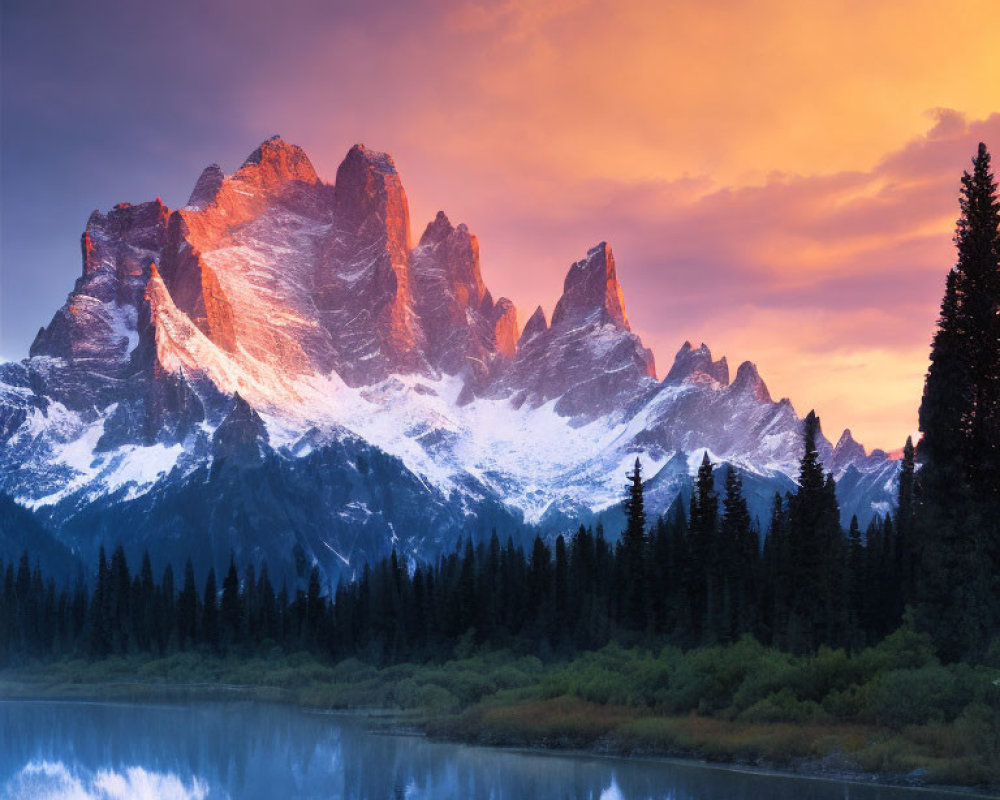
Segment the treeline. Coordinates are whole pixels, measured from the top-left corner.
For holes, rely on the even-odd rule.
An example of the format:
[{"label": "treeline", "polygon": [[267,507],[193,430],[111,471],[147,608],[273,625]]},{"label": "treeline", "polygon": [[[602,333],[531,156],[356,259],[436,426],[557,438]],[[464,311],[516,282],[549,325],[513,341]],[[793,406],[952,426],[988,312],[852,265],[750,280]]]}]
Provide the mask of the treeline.
[{"label": "treeline", "polygon": [[[179,583],[169,563],[157,580],[147,554],[134,574],[120,546],[108,561],[102,547],[93,592],[83,582],[61,591],[24,557],[6,567],[0,607],[0,651],[9,658],[77,654],[92,657],[139,652],[161,654],[195,648],[217,653],[275,647],[313,650],[338,658],[357,654],[381,664],[449,655],[462,645],[500,647],[542,655],[592,650],[610,642],[670,642],[684,647],[733,641],[746,634],[793,651],[808,651],[821,644],[859,648],[882,637],[898,624],[905,599],[906,527],[889,519],[873,521],[863,539],[855,521],[848,536],[841,530],[832,477],[824,474],[815,449],[819,420],[811,413],[806,421],[799,492],[775,499],[769,534],[762,549],[758,530],[748,511],[738,471],[728,468],[723,497],[717,497],[711,461],[704,457],[687,511],[678,503],[650,527],[646,523],[640,461],[631,475],[626,504],[628,526],[617,544],[608,541],[602,528],[580,528],[572,538],[557,537],[552,545],[537,536],[530,553],[495,533],[486,541],[467,540],[433,564],[406,564],[395,554],[364,570],[356,581],[339,585],[331,602],[314,567],[304,590],[275,592],[266,567],[247,566],[241,576],[233,560],[220,584],[213,569],[198,588],[190,560]],[[904,462],[904,475],[913,478],[912,448]]]}]

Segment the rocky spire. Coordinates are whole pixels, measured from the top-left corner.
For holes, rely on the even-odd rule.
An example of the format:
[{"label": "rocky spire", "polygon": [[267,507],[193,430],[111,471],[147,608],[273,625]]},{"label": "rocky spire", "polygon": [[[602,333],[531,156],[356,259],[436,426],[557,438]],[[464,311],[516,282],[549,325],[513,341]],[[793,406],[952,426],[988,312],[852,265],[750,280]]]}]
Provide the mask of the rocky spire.
[{"label": "rocky spire", "polygon": [[557,304],[552,317],[552,326],[577,325],[592,321],[612,324],[621,329],[630,330],[629,323],[624,308],[623,292],[617,278],[612,250],[606,242],[602,242],[589,250],[586,257],[572,265],[565,279],[563,294]]},{"label": "rocky spire", "polygon": [[867,456],[864,446],[855,440],[850,429],[845,429],[834,448],[830,468],[837,472],[851,464],[865,460]]},{"label": "rocky spire", "polygon": [[744,361],[739,367],[731,388],[732,393],[744,393],[748,394],[760,402],[770,403],[772,400],[767,387],[760,375],[755,364],[749,361]]},{"label": "rocky spire", "polygon": [[511,360],[516,353],[518,338],[518,324],[516,307],[513,302],[506,298],[500,298],[493,307],[492,314],[493,335],[496,352]]},{"label": "rocky spire", "polygon": [[687,380],[697,381],[706,378],[716,381],[723,386],[729,385],[729,368],[725,356],[718,361],[713,361],[710,349],[703,343],[697,348],[693,348],[689,341],[685,341],[675,357],[674,362],[665,379],[666,382],[675,383]]},{"label": "rocky spire", "polygon": [[238,180],[254,184],[261,188],[272,188],[290,181],[298,181],[309,184],[318,183],[318,178],[311,162],[301,147],[287,143],[279,136],[275,135],[266,140],[253,151],[233,177]]},{"label": "rocky spire", "polygon": [[410,234],[408,204],[397,170],[388,155],[355,144],[338,169],[333,198],[333,229],[329,243],[319,260],[315,274],[315,300],[320,319],[331,340],[337,358],[332,366],[351,384],[371,383],[394,371],[417,371],[426,368],[423,331],[414,308],[410,280]]},{"label": "rocky spire", "polygon": [[477,388],[484,386],[491,371],[491,360],[497,352],[509,359],[515,355],[518,332],[516,310],[510,301],[503,298],[495,303],[482,278],[478,240],[463,223],[454,227],[442,210],[427,227],[410,257],[410,282],[415,313],[419,318],[426,342],[429,364],[448,373],[473,372]]},{"label": "rocky spire", "polygon": [[225,174],[219,165],[213,163],[204,169],[197,181],[186,206],[200,209],[214,202],[225,179]]},{"label": "rocky spire", "polygon": [[518,343],[518,348],[522,347],[529,341],[548,330],[549,326],[543,309],[539,304],[522,330]]},{"label": "rocky spire", "polygon": [[[335,214],[338,227],[366,239],[384,237],[394,264],[406,262],[406,257],[411,247],[408,202],[398,173],[391,157],[387,154],[372,150],[361,144],[355,144],[337,169],[335,189]],[[379,220],[382,225],[372,225],[373,218]]]},{"label": "rocky spire", "polygon": [[655,370],[653,355],[629,328],[611,251],[605,242],[588,251],[587,257],[571,265],[564,283],[564,291],[553,314],[551,326],[547,326],[540,306],[529,320],[519,340],[517,353],[510,370],[503,378],[503,385],[515,389],[515,402],[539,404],[558,397],[555,412],[565,416],[591,418],[627,403],[637,394],[650,389]]},{"label": "rocky spire", "polygon": [[139,305],[149,273],[149,266],[159,255],[165,240],[169,209],[158,199],[137,205],[120,203],[104,214],[95,211],[90,217],[81,240],[82,271],[64,306],[56,312],[48,326],[40,329],[30,349],[30,356],[48,356],[65,360],[70,370],[101,376],[92,384],[101,386],[99,392],[81,391],[74,378],[65,380],[66,393],[57,397],[69,407],[101,405],[106,390],[112,399],[120,388],[114,382],[127,370],[137,322]]},{"label": "rocky spire", "polygon": [[[480,308],[488,292],[481,274],[478,240],[463,223],[454,228],[443,211],[439,211],[434,221],[428,225],[411,257],[411,277],[415,306],[419,309],[436,309],[452,316],[457,314],[463,316],[468,308]],[[425,318],[425,324],[432,322]]]}]

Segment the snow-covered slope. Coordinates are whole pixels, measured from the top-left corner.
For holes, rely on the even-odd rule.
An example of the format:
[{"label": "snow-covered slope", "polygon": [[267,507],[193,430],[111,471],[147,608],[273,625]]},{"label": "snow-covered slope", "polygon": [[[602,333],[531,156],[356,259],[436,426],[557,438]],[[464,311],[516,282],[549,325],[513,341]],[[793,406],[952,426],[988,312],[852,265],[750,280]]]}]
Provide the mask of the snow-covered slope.
[{"label": "snow-covered slope", "polygon": [[[763,518],[771,491],[786,491],[797,471],[801,422],[788,400],[774,402],[753,363],[740,364],[732,383],[725,358],[715,362],[707,347],[684,344],[661,382],[652,355],[630,328],[612,249],[603,241],[570,267],[550,325],[540,308],[520,331],[514,306],[505,298],[494,300],[482,275],[476,237],[440,212],[413,246],[405,193],[391,157],[358,145],[351,149],[330,186],[321,181],[304,151],[275,137],[265,141],[231,177],[213,164],[199,178],[187,206],[171,211],[160,200],[92,214],[82,239],[84,270],[65,305],[39,333],[26,360],[0,366],[0,489],[44,515],[56,533],[85,553],[101,538],[140,540],[173,557],[207,538],[215,559],[228,557],[228,547],[297,563],[318,561],[330,575],[397,544],[425,556],[487,527],[558,526],[617,506],[625,470],[639,454],[651,481],[652,512],[663,511],[681,491],[703,452],[744,470],[757,488],[752,502]],[[846,431],[835,449],[823,439],[820,455],[842,480],[843,508],[864,518],[889,509],[896,466],[883,452],[867,454]],[[183,502],[204,512],[187,518],[170,504]],[[361,465],[381,463],[377,475]]]}]

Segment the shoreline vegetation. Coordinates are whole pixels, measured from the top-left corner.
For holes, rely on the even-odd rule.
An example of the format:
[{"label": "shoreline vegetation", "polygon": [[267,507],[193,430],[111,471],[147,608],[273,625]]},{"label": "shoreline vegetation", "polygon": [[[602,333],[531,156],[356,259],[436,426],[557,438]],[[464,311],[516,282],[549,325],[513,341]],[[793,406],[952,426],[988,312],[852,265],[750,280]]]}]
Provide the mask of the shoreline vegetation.
[{"label": "shoreline vegetation", "polygon": [[929,638],[907,624],[876,646],[853,655],[823,647],[815,655],[795,656],[766,647],[749,637],[732,644],[691,650],[608,647],[550,663],[508,651],[469,651],[442,663],[403,663],[380,668],[351,657],[334,665],[307,652],[285,654],[276,648],[251,654],[218,655],[194,650],[162,657],[146,655],[113,656],[100,660],[59,660],[0,671],[0,697],[6,700],[66,700],[112,702],[246,701],[282,703],[310,710],[368,712],[379,729],[471,745],[634,758],[678,758],[804,776],[942,789],[960,787],[1000,797],[1000,669],[962,664],[943,665],[935,656]]}]

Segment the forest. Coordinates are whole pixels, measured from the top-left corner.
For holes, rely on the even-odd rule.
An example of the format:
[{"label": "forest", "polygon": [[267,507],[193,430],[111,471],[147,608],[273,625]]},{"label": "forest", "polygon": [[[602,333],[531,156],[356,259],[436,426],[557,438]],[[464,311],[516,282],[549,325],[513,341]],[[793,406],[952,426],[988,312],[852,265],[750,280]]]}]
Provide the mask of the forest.
[{"label": "forest", "polygon": [[[840,529],[832,479],[824,476],[814,448],[818,419],[807,417],[801,491],[785,498],[777,497],[764,546],[743,500],[739,471],[727,468],[724,496],[716,497],[712,465],[706,458],[699,471],[689,510],[676,503],[669,514],[646,526],[640,460],[631,474],[627,501],[628,527],[617,542],[610,542],[602,529],[580,528],[571,538],[557,537],[551,546],[537,536],[529,553],[495,533],[486,541],[466,540],[435,564],[407,565],[395,554],[364,570],[358,580],[338,586],[333,599],[324,594],[316,567],[304,589],[274,588],[266,564],[239,571],[234,559],[220,582],[211,570],[203,587],[196,586],[191,561],[178,580],[169,564],[157,575],[147,554],[137,570],[132,570],[121,547],[99,558],[93,591],[82,579],[72,587],[57,587],[27,555],[3,568],[3,591],[0,597],[0,650],[9,664],[20,659],[79,654],[94,658],[134,652],[167,653],[199,648],[219,655],[277,646],[289,651],[307,649],[335,660],[358,655],[378,665],[439,658],[462,641],[546,657],[596,649],[614,641],[627,645],[658,642],[684,647],[732,642],[747,634],[786,650],[806,653],[821,644],[858,649],[879,639],[898,626],[911,584],[912,511],[872,522],[862,537],[855,520],[846,536]],[[902,487],[911,486],[914,454],[910,446],[904,459]]]}]

